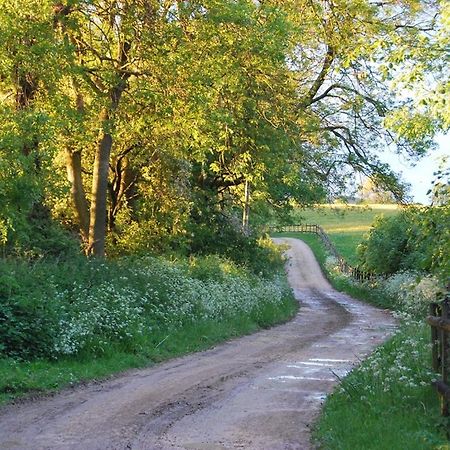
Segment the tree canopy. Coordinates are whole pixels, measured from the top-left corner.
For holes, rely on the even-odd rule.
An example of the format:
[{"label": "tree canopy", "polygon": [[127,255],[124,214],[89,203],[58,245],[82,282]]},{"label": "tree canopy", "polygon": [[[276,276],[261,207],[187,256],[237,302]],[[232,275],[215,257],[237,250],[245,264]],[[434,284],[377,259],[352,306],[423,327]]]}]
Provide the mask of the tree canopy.
[{"label": "tree canopy", "polygon": [[414,158],[430,149],[435,131],[449,128],[448,77],[443,60],[448,43],[449,8],[445,3],[415,0],[386,1],[352,0],[215,0],[197,1],[129,0],[0,0],[0,239],[8,249],[31,246],[31,239],[60,225],[78,234],[86,254],[101,255],[167,245],[194,247],[206,230],[216,234],[228,228],[238,229],[242,210],[252,209],[250,220],[256,223],[270,213],[283,214],[290,205],[319,202],[342,188],[353,171],[364,172],[399,199],[405,190],[390,169],[376,158],[380,149],[390,144]]}]

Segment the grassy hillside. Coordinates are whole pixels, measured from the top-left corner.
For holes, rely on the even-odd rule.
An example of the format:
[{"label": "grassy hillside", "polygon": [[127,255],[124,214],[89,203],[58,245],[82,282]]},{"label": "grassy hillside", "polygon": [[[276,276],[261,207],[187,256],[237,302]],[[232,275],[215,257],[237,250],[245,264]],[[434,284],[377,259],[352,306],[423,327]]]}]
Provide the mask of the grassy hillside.
[{"label": "grassy hillside", "polygon": [[306,222],[314,223],[320,221],[322,226],[330,233],[355,231],[365,232],[371,225],[375,216],[382,214],[386,216],[394,215],[399,211],[399,206],[395,204],[379,204],[357,205],[333,204],[328,204],[324,205],[320,205],[314,208],[298,209],[293,212],[293,217],[297,218]]},{"label": "grassy hillside", "polygon": [[335,204],[331,205],[322,205],[313,209],[299,209],[293,212],[293,217],[296,223],[312,223],[321,225],[328,234],[338,250],[347,260],[351,264],[357,264],[356,247],[362,241],[365,234],[370,228],[376,217],[380,215],[387,216],[391,216],[397,214],[399,210],[399,206],[394,204],[390,205],[377,204],[369,205],[354,205]]}]

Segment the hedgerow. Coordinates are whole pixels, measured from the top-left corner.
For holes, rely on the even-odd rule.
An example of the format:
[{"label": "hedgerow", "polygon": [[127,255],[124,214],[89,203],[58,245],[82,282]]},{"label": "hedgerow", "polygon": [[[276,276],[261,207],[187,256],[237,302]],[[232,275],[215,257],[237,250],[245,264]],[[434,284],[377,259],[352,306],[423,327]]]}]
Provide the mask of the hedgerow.
[{"label": "hedgerow", "polygon": [[260,325],[264,327],[266,319],[263,312],[267,307],[282,307],[284,302],[293,300],[283,272],[277,271],[271,278],[262,278],[245,271],[229,261],[216,257],[192,258],[190,262],[170,262],[162,258],[146,256],[137,258],[123,258],[113,261],[84,260],[60,263],[44,261],[30,263],[1,261],[1,268],[4,282],[0,298],[0,356],[29,360],[39,357],[58,359],[62,356],[83,354],[100,355],[113,345],[131,351],[137,351],[146,337],[182,327],[186,324],[208,320],[219,321],[230,317],[242,315],[250,316]]}]

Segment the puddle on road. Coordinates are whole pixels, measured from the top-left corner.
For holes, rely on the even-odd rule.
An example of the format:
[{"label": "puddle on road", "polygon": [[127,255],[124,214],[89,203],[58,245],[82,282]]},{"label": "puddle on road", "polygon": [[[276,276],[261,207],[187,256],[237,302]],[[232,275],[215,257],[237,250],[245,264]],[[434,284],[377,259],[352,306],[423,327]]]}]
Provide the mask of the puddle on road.
[{"label": "puddle on road", "polygon": [[321,358],[312,358],[308,361],[318,362],[322,362],[339,363],[352,363],[352,361],[348,359],[339,359]]},{"label": "puddle on road", "polygon": [[326,378],[312,377],[304,376],[284,375],[279,375],[281,376],[269,377],[267,378],[272,381],[277,381],[284,382],[288,380],[302,380],[319,381],[323,381],[332,382],[336,381],[335,378]]},{"label": "puddle on road", "polygon": [[[286,383],[290,381],[297,381],[304,380],[308,381],[335,382],[344,377],[353,369],[353,361],[348,359],[326,358],[311,358],[303,361],[295,361],[286,365],[285,368],[288,373],[286,374],[271,376],[266,379],[272,381],[277,381],[281,383]],[[294,371],[294,373],[288,374]]]},{"label": "puddle on road", "polygon": [[312,394],[307,396],[306,398],[309,400],[319,401],[322,402],[326,400],[327,396],[327,394],[325,393],[318,393],[316,394]]}]

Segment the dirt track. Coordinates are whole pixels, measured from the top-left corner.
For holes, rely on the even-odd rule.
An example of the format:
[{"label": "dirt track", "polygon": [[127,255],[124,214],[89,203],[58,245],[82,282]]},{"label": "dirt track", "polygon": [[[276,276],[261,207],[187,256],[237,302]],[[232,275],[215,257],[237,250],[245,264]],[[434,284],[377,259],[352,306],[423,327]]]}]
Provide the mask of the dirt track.
[{"label": "dirt track", "polygon": [[309,427],[316,417],[325,396],[351,367],[385,338],[392,330],[394,323],[388,313],[360,303],[332,289],[323,276],[310,250],[303,242],[293,239],[282,239],[290,245],[289,280],[302,307],[295,319],[284,325],[226,343],[208,351],[179,358],[152,368],[129,372],[113,380],[72,389],[53,397],[6,407],[0,410],[0,449],[75,449],[79,450],[112,449],[249,449],[309,449]]}]

